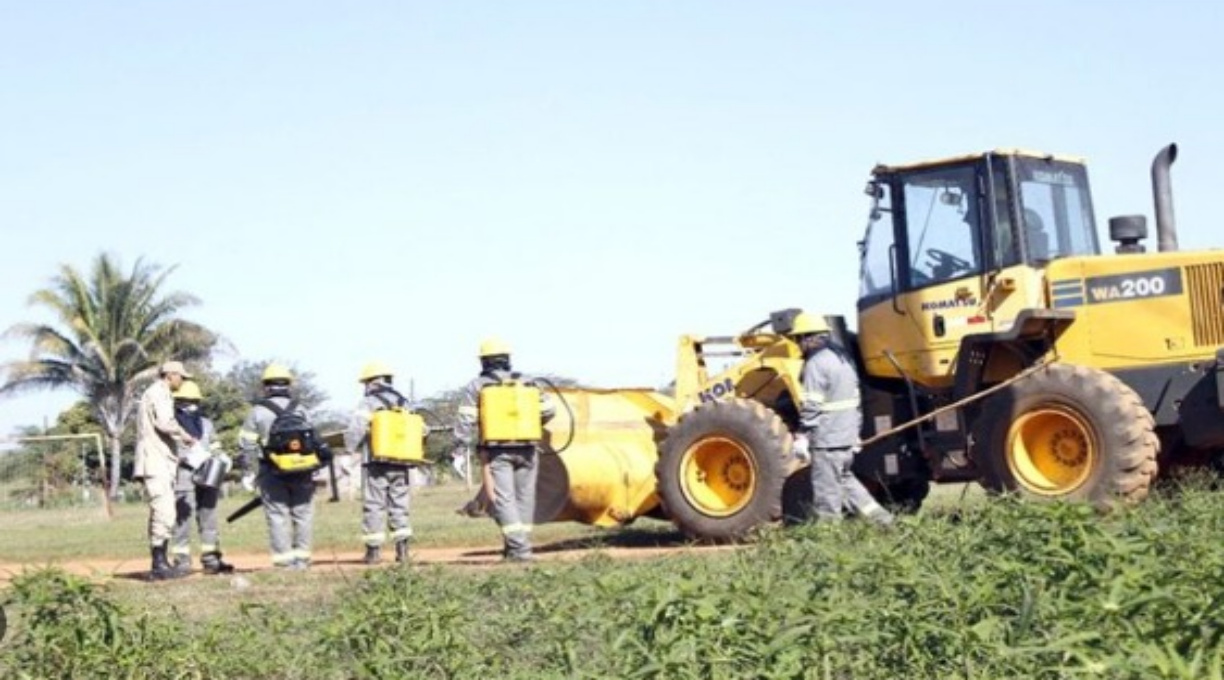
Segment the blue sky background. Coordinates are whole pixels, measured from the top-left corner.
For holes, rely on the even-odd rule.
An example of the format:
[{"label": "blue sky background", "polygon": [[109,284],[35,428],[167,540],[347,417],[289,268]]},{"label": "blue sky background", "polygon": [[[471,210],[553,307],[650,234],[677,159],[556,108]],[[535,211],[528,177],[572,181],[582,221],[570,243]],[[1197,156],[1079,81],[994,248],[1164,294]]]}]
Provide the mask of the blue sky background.
[{"label": "blue sky background", "polygon": [[[202,298],[186,315],[228,336],[242,359],[287,361],[313,372],[338,409],[356,403],[358,368],[369,359],[388,361],[423,396],[459,385],[474,375],[479,339],[497,333],[515,347],[517,368],[570,376],[604,386],[659,385],[671,379],[677,335],[734,333],[789,305],[851,315],[857,287],[856,242],[866,222],[865,182],[871,167],[1010,146],[1083,156],[1089,163],[1102,239],[1108,215],[1151,212],[1150,159],[1162,145],[1177,141],[1182,152],[1172,172],[1182,248],[1224,246],[1215,200],[1224,152],[1224,4],[1204,0],[989,3],[645,2],[0,2],[0,326],[44,318],[25,303],[66,262],[85,269],[100,251],[177,267],[167,286]],[[75,396],[61,392],[0,401],[0,435],[53,416]],[[26,347],[0,342],[0,359],[22,357]]]}]

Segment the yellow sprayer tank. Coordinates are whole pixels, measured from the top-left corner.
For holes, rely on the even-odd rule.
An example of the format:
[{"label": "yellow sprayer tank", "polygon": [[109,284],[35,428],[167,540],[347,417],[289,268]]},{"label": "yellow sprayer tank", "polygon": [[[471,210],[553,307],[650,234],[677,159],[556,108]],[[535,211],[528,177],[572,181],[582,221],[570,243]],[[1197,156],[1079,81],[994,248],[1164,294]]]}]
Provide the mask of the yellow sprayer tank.
[{"label": "yellow sprayer tank", "polygon": [[419,414],[409,412],[401,408],[376,410],[371,417],[369,441],[371,456],[375,461],[387,461],[395,463],[424,463],[424,440],[426,432],[425,422]]},{"label": "yellow sprayer tank", "polygon": [[560,453],[546,453],[541,456],[535,522],[574,521],[600,526],[615,526],[658,511],[659,501],[656,491],[655,467],[658,457],[657,445],[675,420],[674,402],[670,396],[647,388],[594,389],[590,388],[559,388],[556,416],[547,425],[549,449]]},{"label": "yellow sprayer tank", "polygon": [[540,398],[540,389],[518,382],[505,382],[482,388],[479,394],[480,428],[480,440],[484,444],[501,443],[538,442],[542,438]]}]

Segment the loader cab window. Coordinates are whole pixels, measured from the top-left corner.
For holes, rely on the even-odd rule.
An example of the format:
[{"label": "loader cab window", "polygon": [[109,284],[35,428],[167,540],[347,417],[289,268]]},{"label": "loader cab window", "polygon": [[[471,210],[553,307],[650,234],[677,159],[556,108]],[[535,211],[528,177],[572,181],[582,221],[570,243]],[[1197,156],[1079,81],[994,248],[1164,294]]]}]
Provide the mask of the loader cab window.
[{"label": "loader cab window", "polygon": [[901,177],[904,194],[903,227],[906,240],[906,264],[901,275],[906,289],[915,289],[977,275],[982,271],[981,215],[976,186],[976,170],[973,164],[917,171]]},{"label": "loader cab window", "polygon": [[867,194],[872,197],[872,205],[865,236],[859,243],[860,253],[860,300],[891,295],[893,290],[893,267],[892,263],[894,238],[891,199],[891,189],[886,182],[873,182],[868,183]]},{"label": "loader cab window", "polygon": [[1041,264],[1061,257],[1096,254],[1100,253],[1085,168],[1081,164],[1032,158],[1020,158],[1016,163],[1020,198],[1021,233],[1027,261],[1033,264]]}]

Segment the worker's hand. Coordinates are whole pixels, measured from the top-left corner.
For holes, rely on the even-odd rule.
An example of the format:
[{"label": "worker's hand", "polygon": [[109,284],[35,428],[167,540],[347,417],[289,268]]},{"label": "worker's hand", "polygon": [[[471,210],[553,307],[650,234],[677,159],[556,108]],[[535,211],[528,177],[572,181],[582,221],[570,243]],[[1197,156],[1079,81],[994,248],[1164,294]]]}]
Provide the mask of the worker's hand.
[{"label": "worker's hand", "polygon": [[333,460],[334,456],[333,452],[327,444],[324,443],[319,446],[318,452],[320,461],[325,464]]},{"label": "worker's hand", "polygon": [[801,462],[806,464],[811,462],[811,456],[809,448],[810,442],[806,435],[802,434],[796,434],[793,439],[792,450],[792,455]]}]

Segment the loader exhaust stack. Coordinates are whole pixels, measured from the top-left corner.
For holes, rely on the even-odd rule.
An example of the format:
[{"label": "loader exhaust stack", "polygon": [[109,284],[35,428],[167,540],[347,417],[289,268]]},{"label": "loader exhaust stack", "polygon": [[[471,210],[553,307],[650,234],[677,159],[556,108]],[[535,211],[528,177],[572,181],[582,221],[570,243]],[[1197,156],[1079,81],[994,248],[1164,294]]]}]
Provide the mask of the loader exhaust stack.
[{"label": "loader exhaust stack", "polygon": [[1178,250],[1177,234],[1172,199],[1170,168],[1177,157],[1177,144],[1170,144],[1158,152],[1152,163],[1151,171],[1154,199],[1156,228],[1158,239],[1158,250],[1162,252]]}]

